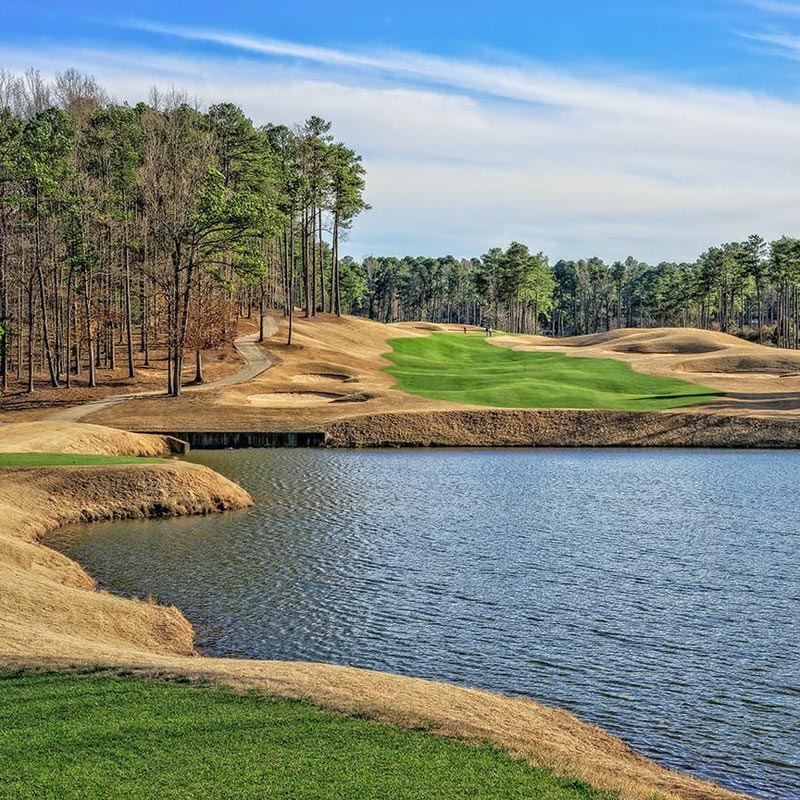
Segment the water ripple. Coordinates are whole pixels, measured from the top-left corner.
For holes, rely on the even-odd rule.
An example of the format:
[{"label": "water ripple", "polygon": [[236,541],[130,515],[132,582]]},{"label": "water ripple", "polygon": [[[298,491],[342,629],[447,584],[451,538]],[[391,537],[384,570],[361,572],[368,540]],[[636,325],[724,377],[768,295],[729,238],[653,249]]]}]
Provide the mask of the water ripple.
[{"label": "water ripple", "polygon": [[564,708],[621,736],[635,748],[668,765],[771,800],[800,799],[800,547],[794,502],[800,454],[785,452],[648,451],[253,451],[201,453],[193,457],[242,482],[258,500],[254,509],[225,516],[163,521],[118,522],[63,531],[52,542],[80,560],[107,588],[179,605],[198,629],[201,647],[219,655],[328,661],[438,679],[530,697]]}]

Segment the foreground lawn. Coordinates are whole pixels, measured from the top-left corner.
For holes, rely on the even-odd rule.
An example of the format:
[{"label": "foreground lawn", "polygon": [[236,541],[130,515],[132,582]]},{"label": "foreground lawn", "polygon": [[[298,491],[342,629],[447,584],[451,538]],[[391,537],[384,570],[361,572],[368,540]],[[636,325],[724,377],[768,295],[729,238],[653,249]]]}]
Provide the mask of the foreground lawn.
[{"label": "foreground lawn", "polygon": [[386,357],[395,365],[386,369],[398,380],[398,388],[407,393],[467,404],[511,408],[581,408],[653,411],[704,403],[724,393],[681,380],[651,376],[636,372],[626,363],[611,359],[571,357],[558,353],[517,352],[503,347],[489,345],[482,334],[474,335],[435,333],[428,337],[390,340],[393,352]]},{"label": "foreground lawn", "polygon": [[59,453],[0,453],[0,467],[76,466],[114,465],[123,464],[157,463],[163,459],[150,458],[97,455],[69,454]]},{"label": "foreground lawn", "polygon": [[303,800],[354,800],[361,798],[409,800],[461,798],[536,798],[540,800],[611,800],[611,795],[590,789],[580,782],[561,781],[490,748],[475,748],[422,733],[402,731],[379,723],[342,717],[297,701],[257,699],[216,690],[122,678],[42,674],[0,675],[0,798],[44,798],[56,800],[115,798],[157,800],[222,798]]}]

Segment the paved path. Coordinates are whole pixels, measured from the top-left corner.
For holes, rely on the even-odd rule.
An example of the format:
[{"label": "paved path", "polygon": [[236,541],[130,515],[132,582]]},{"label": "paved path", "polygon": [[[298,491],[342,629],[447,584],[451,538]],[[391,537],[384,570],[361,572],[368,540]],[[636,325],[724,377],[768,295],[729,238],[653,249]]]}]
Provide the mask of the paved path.
[{"label": "paved path", "polygon": [[[232,375],[205,384],[183,387],[183,393],[210,391],[219,388],[249,382],[279,363],[279,359],[269,354],[258,345],[258,332],[237,339],[234,343],[236,350],[245,360],[246,364],[240,371]],[[53,412],[42,418],[45,421],[76,422],[91,414],[129,400],[167,395],[163,390],[146,392],[116,395]],[[277,333],[278,327],[272,317],[266,316],[264,322],[265,339]]]}]

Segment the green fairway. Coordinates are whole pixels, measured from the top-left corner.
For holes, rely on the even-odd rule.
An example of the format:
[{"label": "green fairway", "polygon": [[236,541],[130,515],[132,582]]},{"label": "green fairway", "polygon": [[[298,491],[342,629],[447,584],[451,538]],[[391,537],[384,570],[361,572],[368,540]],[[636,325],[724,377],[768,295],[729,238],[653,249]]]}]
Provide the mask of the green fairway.
[{"label": "green fairway", "polygon": [[557,352],[545,353],[520,352],[489,344],[482,334],[472,335],[435,333],[428,337],[390,340],[393,351],[386,356],[395,365],[386,369],[398,380],[398,388],[411,394],[473,405],[513,408],[561,408],[653,411],[704,403],[724,393],[681,380],[651,376],[636,372],[626,363],[611,359],[586,358],[567,356]]},{"label": "green fairway", "polygon": [[118,456],[53,453],[0,453],[0,467],[80,466],[114,465],[121,464],[157,463],[163,459]]},{"label": "green fairway", "polygon": [[359,798],[410,800],[428,798],[537,798],[541,800],[611,800],[612,795],[593,790],[581,782],[561,780],[488,747],[475,748],[422,733],[409,732],[373,722],[339,716],[297,701],[257,699],[216,690],[125,678],[32,674],[0,676],[0,796],[6,800],[37,798],[59,800],[122,798],[129,800],[250,800],[355,800]]}]

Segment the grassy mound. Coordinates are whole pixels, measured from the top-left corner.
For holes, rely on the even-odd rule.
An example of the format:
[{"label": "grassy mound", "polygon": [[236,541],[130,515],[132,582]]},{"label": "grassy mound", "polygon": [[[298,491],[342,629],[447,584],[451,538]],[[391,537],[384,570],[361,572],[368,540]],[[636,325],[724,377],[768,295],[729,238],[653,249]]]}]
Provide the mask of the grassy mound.
[{"label": "grassy mound", "polygon": [[50,674],[11,675],[0,676],[0,794],[5,798],[124,798],[131,800],[223,799],[330,800],[365,798],[408,800],[427,798],[538,798],[542,800],[611,800],[612,796],[575,781],[564,781],[488,747],[476,748],[423,733],[409,732],[373,722],[339,716],[298,701],[266,700],[224,692],[134,679]]},{"label": "grassy mound", "polygon": [[128,464],[159,463],[162,459],[142,457],[76,454],[68,453],[0,453],[0,467],[40,467],[63,466],[98,466]]},{"label": "grassy mound", "polygon": [[408,393],[466,404],[510,408],[576,408],[652,411],[695,405],[708,401],[724,393],[681,380],[651,376],[636,372],[626,363],[611,359],[581,358],[555,353],[521,352],[489,345],[481,334],[473,335],[435,333],[428,337],[390,340],[393,352],[386,357],[395,365],[386,369],[398,380],[398,388]]}]

